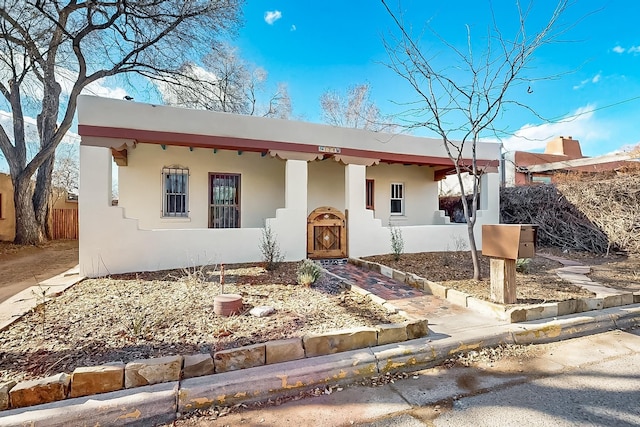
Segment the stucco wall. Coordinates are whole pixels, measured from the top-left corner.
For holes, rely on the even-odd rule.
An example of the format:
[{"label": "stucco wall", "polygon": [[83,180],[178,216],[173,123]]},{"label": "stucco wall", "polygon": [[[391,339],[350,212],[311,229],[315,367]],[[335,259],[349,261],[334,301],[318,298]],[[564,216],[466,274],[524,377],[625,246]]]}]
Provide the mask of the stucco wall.
[{"label": "stucco wall", "polygon": [[[433,168],[413,165],[407,166],[396,164],[380,164],[366,168],[366,179],[374,179],[374,217],[382,221],[384,225],[391,223],[401,226],[432,224],[434,213],[438,208],[438,183],[433,181]],[[390,207],[391,183],[404,183],[405,199],[405,210],[404,215],[390,215]]]},{"label": "stucco wall", "polygon": [[[128,166],[118,167],[119,187],[119,207],[123,208],[126,217],[138,219],[140,229],[207,228],[209,207],[209,172],[241,174],[240,186],[241,228],[263,228],[267,218],[275,217],[276,209],[284,207],[284,189],[285,161],[256,153],[244,152],[239,155],[237,151],[221,150],[216,151],[196,148],[191,151],[185,147],[168,146],[164,149],[157,145],[140,144],[134,149],[128,151]],[[189,217],[166,218],[162,217],[162,167],[177,166],[189,169],[188,197]]]},{"label": "stucco wall", "polygon": [[330,206],[344,212],[345,208],[345,189],[344,185],[345,173],[345,166],[331,159],[321,161],[308,162],[308,201],[307,205],[308,213],[321,206]]}]

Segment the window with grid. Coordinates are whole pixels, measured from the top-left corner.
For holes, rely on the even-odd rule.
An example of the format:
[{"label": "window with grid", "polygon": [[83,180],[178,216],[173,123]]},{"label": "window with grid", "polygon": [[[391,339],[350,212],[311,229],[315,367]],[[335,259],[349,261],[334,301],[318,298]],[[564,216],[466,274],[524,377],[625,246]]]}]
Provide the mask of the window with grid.
[{"label": "window with grid", "polygon": [[178,168],[166,167],[162,169],[163,181],[163,217],[188,217],[188,186],[189,170],[185,168]]},{"label": "window with grid", "polygon": [[374,210],[374,180],[372,179],[367,179],[365,184],[366,188],[366,209]]},{"label": "window with grid", "polygon": [[240,228],[240,174],[232,174],[210,173],[210,217],[209,222],[211,228]]},{"label": "window with grid", "polygon": [[404,183],[392,183],[391,186],[390,209],[390,215],[404,215]]}]

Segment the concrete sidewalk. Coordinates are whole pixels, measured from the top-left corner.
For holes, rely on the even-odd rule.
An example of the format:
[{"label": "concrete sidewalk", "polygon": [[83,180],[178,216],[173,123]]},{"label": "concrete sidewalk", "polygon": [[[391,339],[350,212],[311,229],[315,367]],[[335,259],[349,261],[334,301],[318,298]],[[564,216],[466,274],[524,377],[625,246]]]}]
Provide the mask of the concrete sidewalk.
[{"label": "concrete sidewalk", "polygon": [[37,305],[43,302],[43,298],[50,298],[59,295],[67,289],[85,278],[79,274],[79,265],[58,275],[40,282],[36,285],[30,287],[12,296],[0,304],[0,331],[5,329],[5,328],[30,311],[37,307]]}]

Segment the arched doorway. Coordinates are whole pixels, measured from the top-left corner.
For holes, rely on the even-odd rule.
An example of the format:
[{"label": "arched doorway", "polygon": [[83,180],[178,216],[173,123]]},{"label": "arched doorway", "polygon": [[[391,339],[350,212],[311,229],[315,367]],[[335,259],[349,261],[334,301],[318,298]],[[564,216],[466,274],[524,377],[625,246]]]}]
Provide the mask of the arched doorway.
[{"label": "arched doorway", "polygon": [[317,208],[308,216],[307,224],[307,254],[308,258],[338,258],[347,256],[346,222],[345,215],[337,209],[325,206]]}]

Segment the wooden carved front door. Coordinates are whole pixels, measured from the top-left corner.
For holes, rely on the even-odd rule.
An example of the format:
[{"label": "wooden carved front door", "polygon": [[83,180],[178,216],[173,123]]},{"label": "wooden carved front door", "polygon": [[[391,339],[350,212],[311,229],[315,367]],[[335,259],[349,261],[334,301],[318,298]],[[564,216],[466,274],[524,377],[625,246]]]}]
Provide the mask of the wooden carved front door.
[{"label": "wooden carved front door", "polygon": [[307,256],[310,258],[338,258],[347,256],[346,223],[344,214],[332,207],[321,207],[316,209],[308,216],[307,237]]}]

